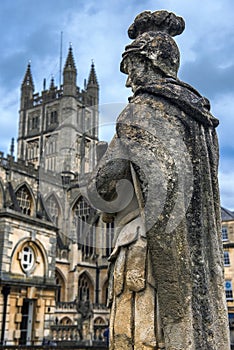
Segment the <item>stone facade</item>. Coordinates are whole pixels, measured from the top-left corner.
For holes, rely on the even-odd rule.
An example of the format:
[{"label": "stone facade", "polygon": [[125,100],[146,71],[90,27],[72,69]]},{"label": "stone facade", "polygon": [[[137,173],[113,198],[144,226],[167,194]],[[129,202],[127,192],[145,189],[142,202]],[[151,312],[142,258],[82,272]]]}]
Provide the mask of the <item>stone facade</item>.
[{"label": "stone facade", "polygon": [[234,284],[234,213],[226,208],[222,208],[221,212],[222,216],[222,236],[224,252],[223,251],[224,257],[225,283],[226,298],[228,307],[229,322],[231,338],[231,343],[234,344],[234,296],[233,292]]},{"label": "stone facade", "polygon": [[85,183],[87,175],[95,166],[98,141],[98,117],[99,87],[93,62],[86,86],[81,90],[76,84],[77,73],[72,49],[70,46],[63,72],[63,85],[56,88],[53,77],[47,90],[45,81],[42,93],[34,93],[34,86],[30,64],[28,65],[21,88],[20,115],[17,148],[17,161],[14,157],[13,144],[11,154],[6,157],[0,153],[0,279],[1,283],[0,308],[1,343],[12,345],[24,344],[29,345],[50,341],[70,341],[90,344],[94,341],[104,340],[103,333],[108,324],[108,310],[106,306],[107,292],[107,257],[110,252],[113,227],[102,222],[98,212],[91,208],[85,194]]}]

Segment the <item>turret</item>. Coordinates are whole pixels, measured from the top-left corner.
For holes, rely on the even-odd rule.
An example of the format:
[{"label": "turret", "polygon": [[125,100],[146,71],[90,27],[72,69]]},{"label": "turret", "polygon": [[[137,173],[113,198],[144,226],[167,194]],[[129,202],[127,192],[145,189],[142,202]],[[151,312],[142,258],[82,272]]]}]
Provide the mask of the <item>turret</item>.
[{"label": "turret", "polygon": [[50,84],[50,88],[48,89],[53,90],[55,89],[54,77],[52,76]]},{"label": "turret", "polygon": [[91,68],[88,80],[87,88],[87,92],[90,97],[91,95],[92,103],[90,104],[94,105],[98,105],[99,99],[99,86],[96,74],[94,63],[92,61]]},{"label": "turret", "polygon": [[21,109],[24,109],[31,106],[29,105],[33,103],[33,101],[34,85],[31,70],[31,66],[29,62],[27,68],[21,87]]},{"label": "turret", "polygon": [[77,72],[73,55],[72,48],[71,46],[70,46],[68,54],[64,68],[63,73],[63,94],[66,96],[76,96],[77,88],[76,84]]}]

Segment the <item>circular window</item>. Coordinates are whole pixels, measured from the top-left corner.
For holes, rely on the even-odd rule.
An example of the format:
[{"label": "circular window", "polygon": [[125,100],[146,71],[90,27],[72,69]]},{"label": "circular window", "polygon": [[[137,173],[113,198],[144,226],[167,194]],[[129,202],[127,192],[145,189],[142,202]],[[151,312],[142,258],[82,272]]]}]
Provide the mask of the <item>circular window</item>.
[{"label": "circular window", "polygon": [[34,264],[34,260],[35,260],[34,256],[34,252],[32,248],[28,246],[25,246],[22,250],[22,252],[21,265],[24,271],[26,272],[30,271]]}]

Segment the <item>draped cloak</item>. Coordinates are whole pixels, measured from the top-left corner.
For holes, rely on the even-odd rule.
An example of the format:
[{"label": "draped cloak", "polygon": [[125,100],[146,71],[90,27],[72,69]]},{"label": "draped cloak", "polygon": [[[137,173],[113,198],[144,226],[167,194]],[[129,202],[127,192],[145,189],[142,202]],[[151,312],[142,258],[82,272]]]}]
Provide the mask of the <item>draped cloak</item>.
[{"label": "draped cloak", "polygon": [[[152,266],[152,274],[155,282],[162,329],[166,350],[230,350],[229,333],[224,287],[223,260],[221,233],[219,187],[217,178],[219,153],[217,137],[215,129],[219,122],[209,111],[209,102],[193,88],[177,79],[167,78],[157,80],[155,84],[138,88],[117,120],[116,133],[89,184],[89,197],[97,190],[100,196],[109,203],[116,200],[116,188],[120,179],[126,179],[132,183],[136,192],[131,170],[132,166],[136,175],[141,194],[138,198],[139,212],[144,222],[148,247]],[[126,217],[132,209],[121,209],[116,216]]]}]

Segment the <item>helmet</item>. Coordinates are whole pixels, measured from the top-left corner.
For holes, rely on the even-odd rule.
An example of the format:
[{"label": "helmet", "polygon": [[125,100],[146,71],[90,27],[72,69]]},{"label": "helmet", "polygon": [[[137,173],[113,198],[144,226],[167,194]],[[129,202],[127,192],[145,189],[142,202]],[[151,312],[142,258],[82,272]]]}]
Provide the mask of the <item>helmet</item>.
[{"label": "helmet", "polygon": [[142,56],[151,62],[152,66],[158,69],[167,76],[170,76],[176,79],[180,61],[180,55],[178,47],[172,37],[181,33],[184,29],[184,19],[166,11],[156,11],[152,13],[149,11],[145,11],[137,16],[133,24],[129,28],[128,33],[130,38],[135,39],[130,45],[126,46],[125,51],[122,56],[123,58],[120,67],[121,72],[128,74],[127,64],[125,64],[125,59],[131,55]]},{"label": "helmet", "polygon": [[166,75],[176,78],[180,63],[180,55],[179,50],[174,40],[167,33],[161,32],[153,33],[155,32],[148,32],[141,35],[135,40],[130,45],[126,46],[125,51],[122,56],[123,58],[120,67],[121,72],[128,74],[127,67],[125,63],[125,59],[130,56],[134,55],[138,56],[142,56],[151,62],[152,66],[158,69]]}]

